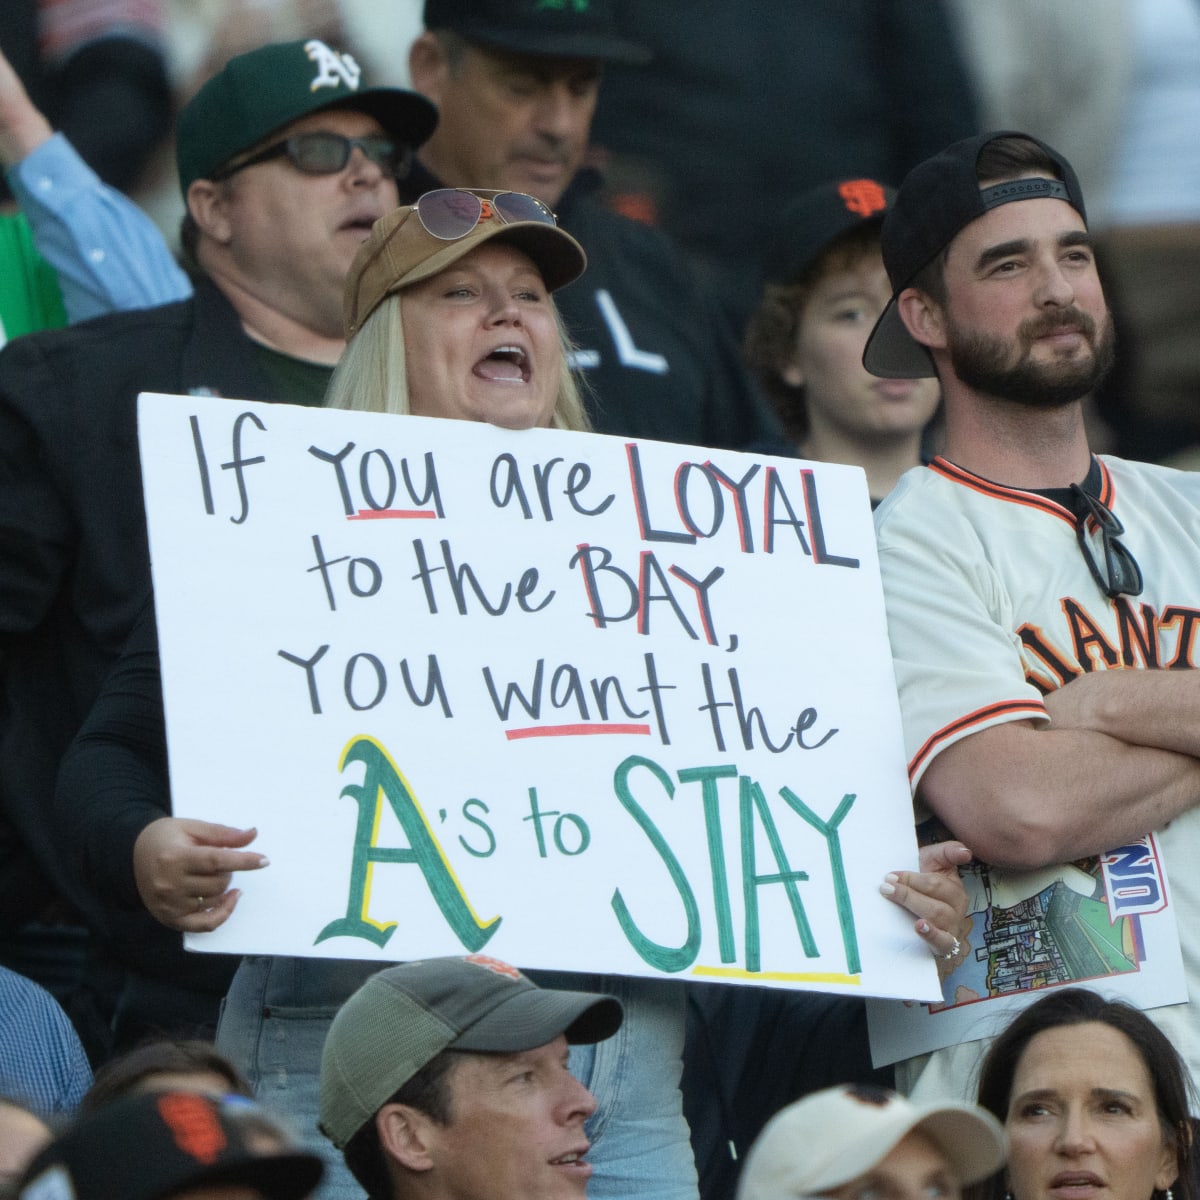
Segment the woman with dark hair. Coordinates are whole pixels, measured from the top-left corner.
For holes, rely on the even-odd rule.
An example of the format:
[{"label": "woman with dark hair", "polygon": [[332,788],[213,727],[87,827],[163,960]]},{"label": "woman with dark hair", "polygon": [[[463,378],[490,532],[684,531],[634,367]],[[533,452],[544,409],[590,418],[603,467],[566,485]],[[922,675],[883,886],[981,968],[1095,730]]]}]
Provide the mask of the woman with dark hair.
[{"label": "woman with dark hair", "polygon": [[1191,1200],[1195,1191],[1190,1180],[1192,1141],[1187,1074],[1178,1053],[1157,1026],[1140,1010],[1085,989],[1071,988],[1052,992],[1022,1012],[994,1042],[981,1067],[978,1102],[1004,1122],[1009,1139],[1008,1168],[977,1189],[982,1200],[1089,1200],[1102,1194],[1108,1200]]}]

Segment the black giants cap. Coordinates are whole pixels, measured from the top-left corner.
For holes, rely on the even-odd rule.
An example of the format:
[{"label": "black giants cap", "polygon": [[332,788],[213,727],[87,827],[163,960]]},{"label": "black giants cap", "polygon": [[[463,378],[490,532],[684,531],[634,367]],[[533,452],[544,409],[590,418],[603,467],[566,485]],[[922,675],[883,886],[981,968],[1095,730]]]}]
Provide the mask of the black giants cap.
[{"label": "black giants cap", "polygon": [[[924,378],[936,374],[928,351],[910,337],[896,307],[896,296],[911,284],[916,275],[944,249],[963,228],[992,209],[1014,201],[1051,197],[1068,202],[1087,222],[1080,184],[1070,164],[1056,151],[1032,136],[1015,131],[993,131],[959,141],[913,168],[905,178],[882,226],[882,254],[894,294],[869,337],[862,361],[869,372],[884,378]],[[1056,167],[1060,178],[1027,177],[1013,179],[981,189],[975,168],[981,152],[991,141],[1012,136],[1034,143]]]},{"label": "black giants cap", "polygon": [[871,223],[881,223],[896,195],[895,189],[868,177],[838,180],[809,189],[796,198],[783,212],[780,232],[766,265],[764,275],[768,282],[780,284],[794,283],[835,240],[852,229]]},{"label": "black giants cap", "polygon": [[199,1189],[232,1184],[252,1188],[269,1200],[305,1200],[324,1174],[319,1157],[292,1146],[281,1128],[254,1103],[242,1097],[217,1098],[193,1092],[154,1092],[122,1097],[80,1118],[36,1156],[17,1195],[23,1200],[156,1200]]}]

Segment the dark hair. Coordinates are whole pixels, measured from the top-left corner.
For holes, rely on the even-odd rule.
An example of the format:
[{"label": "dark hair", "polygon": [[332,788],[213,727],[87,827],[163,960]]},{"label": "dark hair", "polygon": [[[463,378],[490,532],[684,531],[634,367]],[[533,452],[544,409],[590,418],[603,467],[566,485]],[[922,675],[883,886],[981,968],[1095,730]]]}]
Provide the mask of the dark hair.
[{"label": "dark hair", "polygon": [[[1097,993],[1083,988],[1067,988],[1053,991],[1020,1013],[994,1041],[982,1063],[977,1099],[979,1104],[993,1113],[1001,1122],[1006,1122],[1013,1083],[1018,1066],[1031,1040],[1041,1031],[1090,1023],[1106,1024],[1125,1036],[1137,1051],[1153,1083],[1156,1109],[1165,1139],[1174,1149],[1179,1178],[1172,1186],[1176,1200],[1191,1200],[1190,1170],[1191,1130],[1189,1111],[1190,1085],[1186,1068],[1171,1042],[1144,1013],[1124,1002],[1108,1000]],[[979,1200],[1000,1200],[1006,1190],[1002,1172],[975,1187],[973,1194]]]},{"label": "dark hair", "polygon": [[[449,1082],[453,1067],[461,1060],[461,1051],[443,1050],[398,1089],[384,1104],[402,1104],[422,1112],[438,1125],[447,1126],[451,1119],[451,1096]],[[375,1120],[371,1118],[353,1135],[343,1149],[343,1156],[347,1167],[371,1200],[391,1200],[392,1187]]]},{"label": "dark hair", "polygon": [[[1062,177],[1060,167],[1036,142],[1022,135],[1005,135],[994,139],[983,146],[976,161],[976,179],[980,185],[1003,182],[1033,173],[1057,179]],[[947,297],[944,279],[944,271],[948,245],[916,274],[910,285],[930,296],[938,305],[944,305]]]},{"label": "dark hair", "polygon": [[222,1077],[227,1085],[227,1092],[253,1099],[253,1089],[236,1067],[209,1042],[191,1039],[161,1039],[144,1043],[113,1059],[97,1071],[92,1086],[84,1096],[80,1106],[81,1113],[93,1112],[119,1098],[139,1091],[147,1079],[155,1075],[168,1073],[190,1074],[210,1073]]},{"label": "dark hair", "polygon": [[813,289],[828,275],[853,268],[866,259],[879,256],[880,221],[860,223],[832,240],[810,264],[787,284],[765,284],[762,300],[747,325],[743,346],[743,358],[751,373],[772,402],[790,439],[798,443],[808,436],[809,425],[803,387],[797,387],[783,380],[782,371],[794,355],[801,321]]}]

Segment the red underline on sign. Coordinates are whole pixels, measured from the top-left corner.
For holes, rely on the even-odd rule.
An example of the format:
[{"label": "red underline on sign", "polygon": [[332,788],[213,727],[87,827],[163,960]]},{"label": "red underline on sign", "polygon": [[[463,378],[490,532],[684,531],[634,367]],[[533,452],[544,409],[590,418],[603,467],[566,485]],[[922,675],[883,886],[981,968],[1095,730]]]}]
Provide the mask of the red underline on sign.
[{"label": "red underline on sign", "polygon": [[387,509],[377,510],[372,509],[368,510],[360,510],[356,513],[349,516],[348,520],[399,519],[436,519],[437,512],[429,510],[405,510]]},{"label": "red underline on sign", "polygon": [[585,735],[616,734],[627,734],[650,735],[650,727],[646,724],[569,724],[563,725],[530,727],[506,730],[505,735],[507,740],[514,740],[537,737],[555,737]]}]

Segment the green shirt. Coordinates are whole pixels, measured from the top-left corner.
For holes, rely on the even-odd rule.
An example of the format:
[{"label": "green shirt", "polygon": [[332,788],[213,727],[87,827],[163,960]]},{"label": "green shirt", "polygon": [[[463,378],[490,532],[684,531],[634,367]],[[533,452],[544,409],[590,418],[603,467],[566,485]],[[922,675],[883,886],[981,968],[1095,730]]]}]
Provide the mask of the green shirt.
[{"label": "green shirt", "polygon": [[294,357],[255,343],[255,353],[258,364],[272,385],[276,395],[294,404],[312,407],[324,406],[326,392],[334,368]]},{"label": "green shirt", "polygon": [[35,248],[28,223],[24,215],[19,213],[0,213],[0,346],[5,341],[24,334],[44,329],[61,327],[68,323],[56,274]]}]

